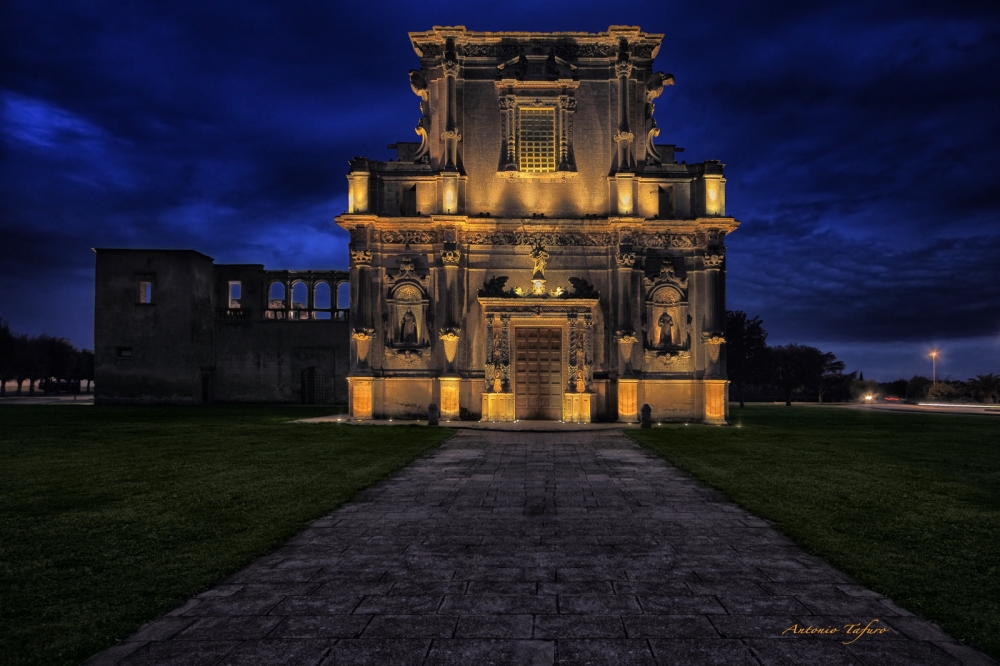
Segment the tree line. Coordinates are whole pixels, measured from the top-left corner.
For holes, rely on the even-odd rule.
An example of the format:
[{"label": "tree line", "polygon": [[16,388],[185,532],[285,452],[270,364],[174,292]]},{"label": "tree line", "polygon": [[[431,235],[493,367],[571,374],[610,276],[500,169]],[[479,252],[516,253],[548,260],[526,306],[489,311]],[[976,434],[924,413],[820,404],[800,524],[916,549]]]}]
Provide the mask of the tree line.
[{"label": "tree line", "polygon": [[952,401],[962,399],[994,403],[1000,401],[1000,377],[992,373],[978,376],[967,381],[936,381],[921,376],[884,383],[864,379],[862,372],[845,373],[845,364],[831,352],[825,352],[815,347],[793,344],[771,347],[766,344],[767,333],[759,316],[749,318],[744,311],[727,311],[725,332],[728,375],[742,408],[748,391],[752,399],[769,400],[779,397],[789,406],[793,396],[825,402],[857,400],[868,396],[880,400],[887,397],[910,401],[932,399]]},{"label": "tree line", "polygon": [[16,395],[22,395],[23,383],[28,381],[28,395],[35,395],[36,386],[46,392],[78,392],[82,383],[86,381],[86,393],[90,392],[94,377],[94,351],[77,349],[68,340],[45,335],[31,336],[13,333],[6,321],[0,318],[0,398],[7,395],[6,388],[7,382],[13,380],[17,383]]}]

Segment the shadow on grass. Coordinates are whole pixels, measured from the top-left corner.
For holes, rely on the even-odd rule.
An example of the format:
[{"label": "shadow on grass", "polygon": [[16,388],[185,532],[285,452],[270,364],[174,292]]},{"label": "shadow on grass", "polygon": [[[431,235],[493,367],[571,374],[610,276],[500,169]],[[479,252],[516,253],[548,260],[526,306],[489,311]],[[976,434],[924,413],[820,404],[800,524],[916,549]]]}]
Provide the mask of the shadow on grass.
[{"label": "shadow on grass", "polygon": [[83,410],[40,406],[29,408],[0,407],[0,641],[0,664],[74,665],[286,541],[308,524],[444,441],[452,431],[423,427],[356,427],[333,424],[288,424],[289,420],[329,414],[337,409],[298,407],[91,407]]}]

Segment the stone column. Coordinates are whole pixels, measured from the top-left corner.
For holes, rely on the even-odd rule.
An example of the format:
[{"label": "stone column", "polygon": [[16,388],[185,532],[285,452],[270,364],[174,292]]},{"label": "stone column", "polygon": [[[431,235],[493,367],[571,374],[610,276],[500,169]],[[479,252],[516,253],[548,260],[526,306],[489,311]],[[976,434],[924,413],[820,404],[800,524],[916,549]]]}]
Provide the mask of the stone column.
[{"label": "stone column", "polygon": [[456,121],[456,81],[460,67],[457,61],[449,60],[442,63],[446,79],[447,113],[445,130],[442,134],[442,139],[445,143],[445,163],[444,170],[449,171],[457,171],[457,143],[462,139],[457,130]]},{"label": "stone column", "polygon": [[500,96],[501,122],[501,132],[504,139],[503,170],[508,171],[518,171],[518,166],[516,160],[516,142],[515,138],[516,128],[516,97],[513,95]]},{"label": "stone column", "polygon": [[632,73],[633,65],[629,60],[620,60],[615,63],[615,71],[619,81],[619,107],[618,130],[614,137],[617,144],[617,171],[628,171],[632,167],[631,152],[631,146],[634,136],[629,127],[628,116],[628,79]]},{"label": "stone column", "polygon": [[351,320],[356,324],[352,332],[352,338],[354,345],[351,371],[349,378],[349,407],[351,417],[359,419],[373,419],[373,381],[369,357],[371,344],[375,333],[372,323],[372,305],[370,301],[370,292],[372,251],[365,249],[350,250],[351,267],[351,281],[358,290],[351,302]]},{"label": "stone column", "polygon": [[452,250],[444,249],[441,254],[445,277],[445,317],[446,327],[440,331],[439,337],[442,342],[445,360],[444,373],[439,379],[441,418],[448,420],[457,419],[460,415],[460,387],[461,379],[455,371],[455,361],[462,328],[456,325],[458,309],[458,266],[461,253],[456,249]]}]

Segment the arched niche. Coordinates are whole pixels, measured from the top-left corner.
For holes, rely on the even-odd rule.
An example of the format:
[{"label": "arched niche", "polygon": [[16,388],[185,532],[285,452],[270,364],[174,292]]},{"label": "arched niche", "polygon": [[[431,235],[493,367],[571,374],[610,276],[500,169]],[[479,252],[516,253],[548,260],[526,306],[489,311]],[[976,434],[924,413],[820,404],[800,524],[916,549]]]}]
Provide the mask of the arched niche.
[{"label": "arched niche", "polygon": [[427,313],[429,302],[422,288],[413,283],[406,282],[393,286],[387,301],[387,335],[390,347],[426,347],[430,346],[427,328]]},{"label": "arched niche", "polygon": [[277,281],[272,281],[269,286],[268,291],[268,309],[283,309],[285,304],[286,294],[286,289],[284,283]]},{"label": "arched niche", "polygon": [[652,349],[671,350],[688,349],[690,345],[690,336],[688,330],[688,304],[683,292],[676,287],[668,284],[659,286],[653,289],[647,298],[646,307],[647,348]]}]

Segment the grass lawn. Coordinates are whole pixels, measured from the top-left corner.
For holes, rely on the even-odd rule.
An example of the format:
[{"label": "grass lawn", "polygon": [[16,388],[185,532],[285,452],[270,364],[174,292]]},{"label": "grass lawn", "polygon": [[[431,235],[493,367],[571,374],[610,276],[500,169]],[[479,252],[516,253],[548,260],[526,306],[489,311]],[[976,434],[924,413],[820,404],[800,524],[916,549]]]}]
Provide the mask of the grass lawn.
[{"label": "grass lawn", "polygon": [[911,611],[936,622],[952,635],[1000,658],[1000,417],[905,414],[813,406],[749,406],[742,410],[733,405],[730,416],[737,428],[674,425],[626,432],[641,443],[757,515],[775,523],[777,528],[817,555]]},{"label": "grass lawn", "polygon": [[298,407],[126,408],[80,406],[0,406],[0,664],[57,666],[76,664],[287,540],[309,523],[446,439],[451,431],[422,427],[356,427],[331,424],[288,424],[288,420],[329,414],[331,409]]}]

